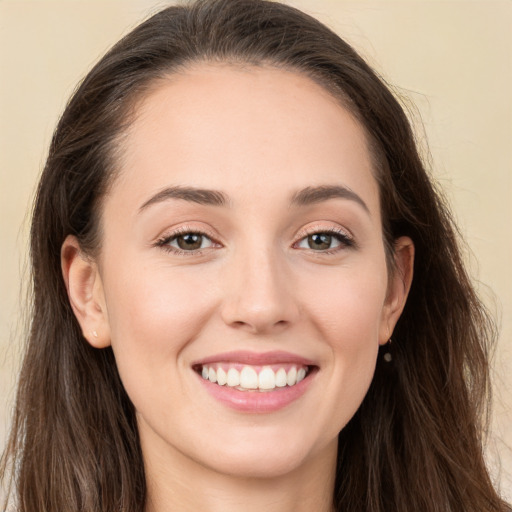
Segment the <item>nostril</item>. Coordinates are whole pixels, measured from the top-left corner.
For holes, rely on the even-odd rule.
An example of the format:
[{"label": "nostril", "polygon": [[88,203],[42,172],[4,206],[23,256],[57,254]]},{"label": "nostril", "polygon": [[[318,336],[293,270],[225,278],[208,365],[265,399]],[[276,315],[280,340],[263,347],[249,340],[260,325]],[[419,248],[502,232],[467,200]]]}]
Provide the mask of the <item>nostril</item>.
[{"label": "nostril", "polygon": [[285,320],[271,321],[267,321],[260,318],[251,322],[238,320],[229,323],[230,326],[236,329],[243,330],[256,334],[276,333],[276,331],[280,331],[286,328],[290,323],[289,321]]}]

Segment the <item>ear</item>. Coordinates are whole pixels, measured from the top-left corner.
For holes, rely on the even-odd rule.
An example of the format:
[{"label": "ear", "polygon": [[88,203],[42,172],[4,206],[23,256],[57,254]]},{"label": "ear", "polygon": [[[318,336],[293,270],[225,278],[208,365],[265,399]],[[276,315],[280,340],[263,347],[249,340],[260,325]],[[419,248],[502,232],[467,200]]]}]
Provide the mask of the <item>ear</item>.
[{"label": "ear", "polygon": [[83,253],[76,237],[70,235],[65,240],[61,249],[61,267],[70,303],[74,313],[81,327],[84,338],[95,348],[104,348],[110,345],[110,331],[102,281],[98,269],[97,264]]},{"label": "ear", "polygon": [[410,238],[405,236],[397,239],[394,244],[394,260],[395,266],[389,280],[387,297],[383,310],[383,316],[379,336],[379,342],[381,345],[387,343],[391,337],[396,324],[404,308],[411,285],[413,277],[414,257],[414,244]]}]

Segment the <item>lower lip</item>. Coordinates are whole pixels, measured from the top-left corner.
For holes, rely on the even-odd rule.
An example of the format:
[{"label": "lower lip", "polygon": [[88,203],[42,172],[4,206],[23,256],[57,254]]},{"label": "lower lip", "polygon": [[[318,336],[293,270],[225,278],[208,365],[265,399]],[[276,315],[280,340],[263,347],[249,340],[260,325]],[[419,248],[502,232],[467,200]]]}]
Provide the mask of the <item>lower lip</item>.
[{"label": "lower lip", "polygon": [[229,407],[238,411],[250,413],[270,413],[284,408],[301,397],[305,393],[314,377],[314,372],[310,372],[306,378],[294,386],[288,386],[281,388],[276,388],[271,391],[265,391],[261,392],[257,390],[252,391],[241,391],[237,389],[226,386],[221,386],[203,378],[198,375],[198,377],[208,393],[220,402]]}]

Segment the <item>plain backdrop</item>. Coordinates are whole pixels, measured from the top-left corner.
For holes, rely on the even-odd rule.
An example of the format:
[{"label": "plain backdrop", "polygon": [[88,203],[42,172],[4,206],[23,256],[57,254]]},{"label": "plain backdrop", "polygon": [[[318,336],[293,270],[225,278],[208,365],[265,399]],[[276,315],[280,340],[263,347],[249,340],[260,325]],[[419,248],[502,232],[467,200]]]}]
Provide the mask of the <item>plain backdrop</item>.
[{"label": "plain backdrop", "polygon": [[[501,334],[494,361],[494,416],[488,444],[488,460],[504,494],[512,500],[512,94],[512,2],[483,0],[412,0],[390,1],[290,0],[290,4],[297,6],[319,18],[355,46],[394,89],[409,112],[424,154],[436,178],[452,205],[462,233],[468,243],[467,262],[483,297],[500,322]],[[149,0],[72,0],[50,1],[0,0],[0,448],[4,443],[11,412],[24,332],[23,322],[27,309],[24,303],[27,275],[27,241],[31,204],[38,176],[43,166],[52,131],[74,87],[96,60],[117,40],[139,21],[166,4]]]}]

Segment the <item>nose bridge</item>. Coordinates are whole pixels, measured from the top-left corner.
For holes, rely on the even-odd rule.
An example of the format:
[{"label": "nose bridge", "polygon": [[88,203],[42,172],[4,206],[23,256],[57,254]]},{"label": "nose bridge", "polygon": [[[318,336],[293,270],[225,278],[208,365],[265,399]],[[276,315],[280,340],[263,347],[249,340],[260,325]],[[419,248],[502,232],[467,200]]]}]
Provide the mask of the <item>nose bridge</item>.
[{"label": "nose bridge", "polygon": [[298,316],[298,308],[291,289],[291,285],[285,257],[279,249],[269,244],[250,243],[238,250],[234,256],[233,267],[228,271],[225,300],[223,311],[224,321],[230,325],[244,328],[254,332],[266,332],[278,327],[282,327],[295,321]]}]

